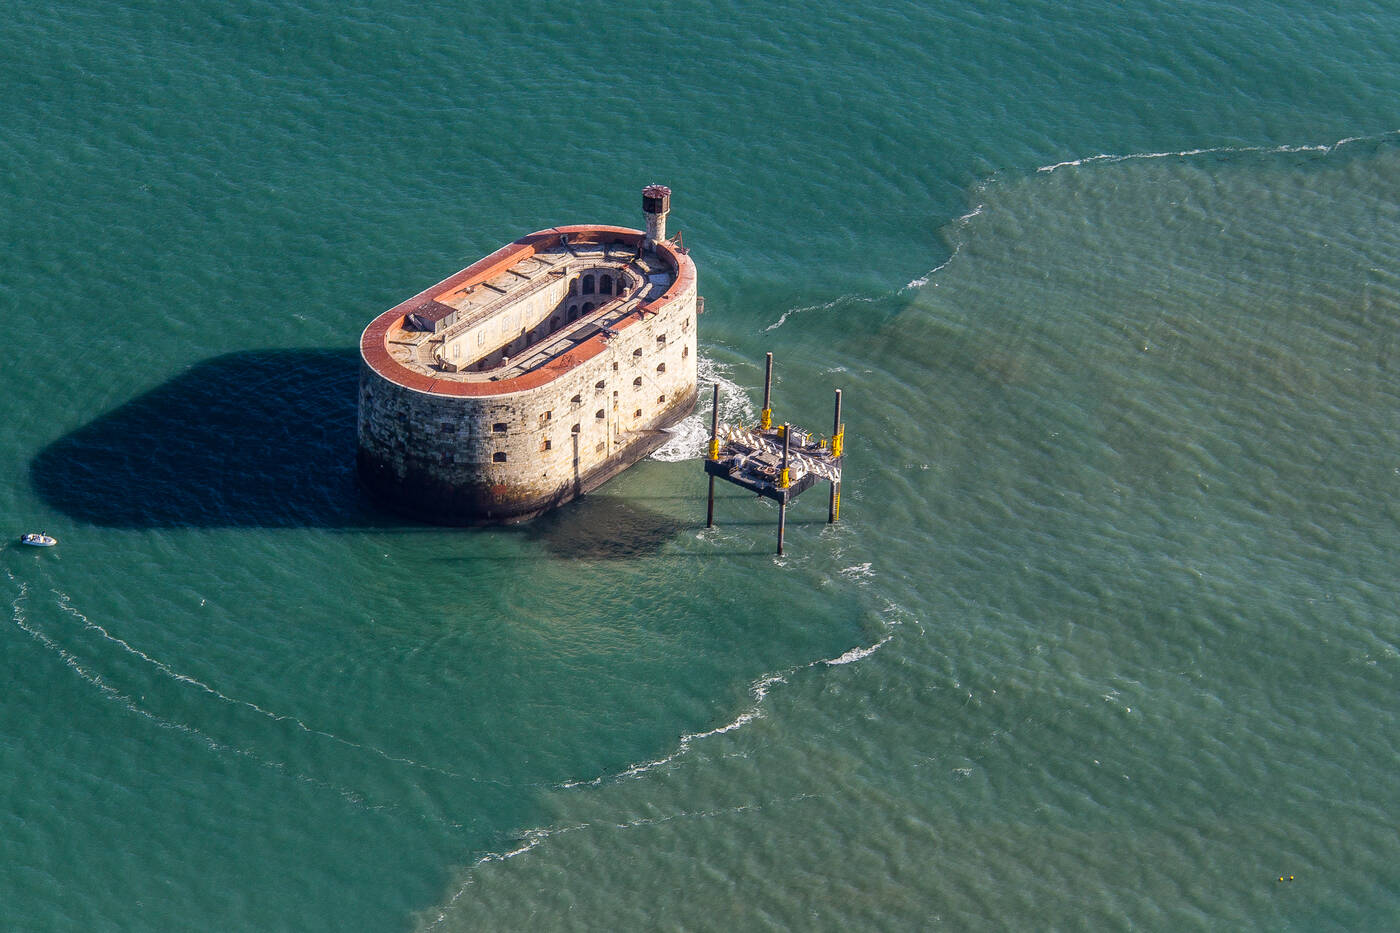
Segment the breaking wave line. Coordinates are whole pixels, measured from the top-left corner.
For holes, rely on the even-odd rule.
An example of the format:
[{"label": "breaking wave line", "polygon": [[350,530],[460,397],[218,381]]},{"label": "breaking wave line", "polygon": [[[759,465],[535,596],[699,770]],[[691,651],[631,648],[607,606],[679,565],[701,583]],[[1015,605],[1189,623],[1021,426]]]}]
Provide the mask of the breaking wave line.
[{"label": "breaking wave line", "polygon": [[[749,423],[755,420],[756,412],[749,400],[746,390],[729,378],[728,367],[700,353],[697,360],[697,382],[704,386],[718,382],[721,388],[720,399],[721,423]],[[703,413],[698,409],[667,431],[673,436],[661,447],[651,454],[651,459],[666,462],[676,462],[697,459],[702,455],[709,436],[708,413]]]},{"label": "breaking wave line", "polygon": [[[985,205],[979,203],[975,208],[959,217],[955,223],[955,229],[959,234],[952,251],[942,263],[906,284],[898,293],[902,293],[928,285],[931,278],[946,268],[958,256],[965,242],[960,232],[977,217],[983,214]],[[979,194],[986,188],[984,183],[976,188]]]},{"label": "breaking wave line", "polygon": [[1286,144],[1273,146],[1207,147],[1175,151],[1116,154],[1104,153],[1038,167],[1037,173],[1050,173],[1063,168],[1075,168],[1094,163],[1115,163],[1127,161],[1169,158],[1188,158],[1206,155],[1229,154],[1283,154],[1312,152],[1329,154],[1343,146],[1359,142],[1380,140],[1400,135],[1400,129],[1371,136],[1343,138],[1330,144]]},{"label": "breaking wave line", "polygon": [[685,754],[694,742],[740,729],[749,722],[763,716],[761,705],[773,684],[785,682],[785,677],[799,668],[793,668],[786,672],[766,675],[750,686],[750,694],[755,699],[751,706],[728,723],[707,731],[682,735],[674,751],[661,758],[633,764],[616,775],[601,775],[592,779],[571,781],[555,785],[559,789],[599,786],[606,782],[612,782],[634,777],[663,766]]},{"label": "breaking wave line", "polygon": [[854,295],[844,295],[823,303],[793,308],[783,312],[777,321],[764,328],[764,332],[770,332],[782,326],[791,316],[813,311],[829,310],[845,304],[860,302],[861,303],[871,303],[880,299],[876,297]]},{"label": "breaking wave line", "polygon": [[439,908],[436,917],[421,929],[431,929],[447,921],[450,910],[474,883],[473,872],[482,865],[497,862],[503,862],[528,852],[543,844],[550,837],[594,828],[624,830],[647,826],[662,825],[684,819],[704,819],[735,814],[759,811],[770,805],[822,799],[817,795],[804,793],[762,803],[750,803],[695,811],[687,810],[661,816],[635,818],[621,822],[580,823],[549,829],[533,829],[521,834],[521,844],[509,851],[484,854],[465,869],[465,880],[455,893]]}]

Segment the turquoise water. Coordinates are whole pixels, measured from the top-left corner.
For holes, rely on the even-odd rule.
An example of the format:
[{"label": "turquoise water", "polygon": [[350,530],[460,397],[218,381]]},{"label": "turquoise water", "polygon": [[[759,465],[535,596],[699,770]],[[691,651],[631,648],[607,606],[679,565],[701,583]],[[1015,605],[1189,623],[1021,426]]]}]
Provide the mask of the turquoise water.
[{"label": "turquoise water", "polygon": [[[0,282],[8,335],[0,438],[6,535],[45,529],[62,545],[0,553],[8,612],[0,633],[0,926],[15,929],[1393,929],[1400,914],[1397,755],[1400,348],[1400,140],[1395,115],[1400,12],[1369,5],[1000,3],[973,6],[797,4],[498,6],[63,3],[8,15],[0,120],[6,254]],[[674,187],[672,218],[701,270],[701,361],[731,417],[753,417],[765,350],[777,356],[777,415],[825,429],[832,387],[844,389],[850,448],[842,523],[829,528],[818,492],[789,514],[787,557],[773,557],[774,510],[722,489],[716,529],[703,529],[702,410],[668,449],[570,507],[510,530],[464,531],[409,525],[366,504],[353,481],[355,340],[374,314],[523,232],[562,222],[640,223],[639,187],[655,180]]]}]

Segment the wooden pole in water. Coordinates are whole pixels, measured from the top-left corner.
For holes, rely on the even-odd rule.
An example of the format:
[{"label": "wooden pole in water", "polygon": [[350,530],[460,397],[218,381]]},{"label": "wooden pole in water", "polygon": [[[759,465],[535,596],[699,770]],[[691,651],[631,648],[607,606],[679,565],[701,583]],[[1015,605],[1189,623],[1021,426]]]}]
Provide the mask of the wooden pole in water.
[{"label": "wooden pole in water", "polygon": [[771,397],[773,362],[773,354],[769,351],[766,355],[766,363],[763,406],[761,413],[760,427],[764,430],[771,429]]},{"label": "wooden pole in water", "polygon": [[[719,385],[717,381],[713,387],[712,420],[711,438],[708,452],[708,459],[714,461],[718,459],[718,421]],[[713,526],[715,475],[710,473],[707,514],[707,528]]]},{"label": "wooden pole in water", "polygon": [[[835,406],[834,423],[832,433],[833,443],[843,446],[843,436],[841,419],[842,401],[842,390],[838,389],[835,392]],[[833,480],[830,485],[829,508],[829,523],[834,523],[839,519],[840,501],[840,480]],[[841,441],[835,440],[841,436]],[[839,452],[833,450],[834,454]]]},{"label": "wooden pole in water", "polygon": [[789,461],[791,426],[785,423],[782,428],[783,438],[783,453],[778,485],[783,492],[783,496],[779,501],[779,517],[777,551],[778,556],[782,556],[784,552],[784,540],[787,499],[787,490],[789,486]]}]

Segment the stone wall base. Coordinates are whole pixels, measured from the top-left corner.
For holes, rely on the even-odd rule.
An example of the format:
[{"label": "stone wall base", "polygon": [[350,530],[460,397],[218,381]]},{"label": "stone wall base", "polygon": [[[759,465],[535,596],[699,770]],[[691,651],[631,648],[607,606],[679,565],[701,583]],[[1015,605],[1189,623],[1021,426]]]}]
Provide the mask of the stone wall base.
[{"label": "stone wall base", "polygon": [[652,430],[636,432],[632,440],[589,470],[563,485],[548,489],[479,483],[448,484],[438,477],[412,470],[401,479],[390,464],[363,447],[358,450],[357,462],[360,481],[375,501],[394,511],[429,523],[456,526],[487,526],[523,522],[595,489],[662,446],[670,437],[662,430],[680,421],[692,411],[698,393],[693,391],[688,398],[670,407],[665,416]]}]

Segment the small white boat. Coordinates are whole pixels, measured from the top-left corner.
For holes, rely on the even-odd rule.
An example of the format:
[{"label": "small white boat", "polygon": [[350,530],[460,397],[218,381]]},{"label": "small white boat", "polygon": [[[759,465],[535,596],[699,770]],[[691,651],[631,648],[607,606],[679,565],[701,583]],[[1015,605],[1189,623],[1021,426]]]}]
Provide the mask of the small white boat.
[{"label": "small white boat", "polygon": [[38,533],[26,533],[20,537],[20,543],[27,545],[39,547],[52,547],[58,543],[55,538],[46,534]]}]

